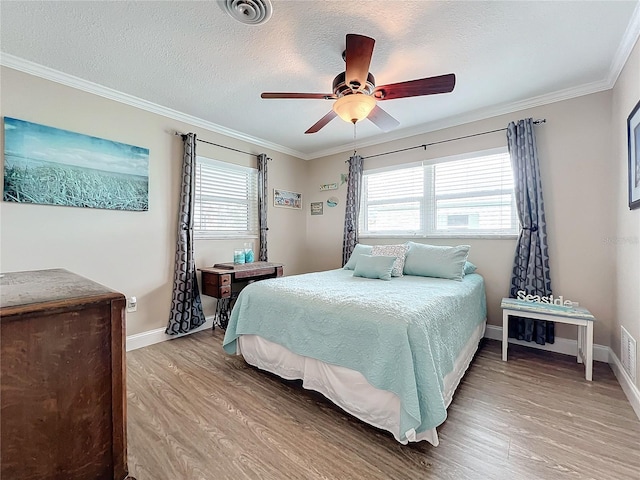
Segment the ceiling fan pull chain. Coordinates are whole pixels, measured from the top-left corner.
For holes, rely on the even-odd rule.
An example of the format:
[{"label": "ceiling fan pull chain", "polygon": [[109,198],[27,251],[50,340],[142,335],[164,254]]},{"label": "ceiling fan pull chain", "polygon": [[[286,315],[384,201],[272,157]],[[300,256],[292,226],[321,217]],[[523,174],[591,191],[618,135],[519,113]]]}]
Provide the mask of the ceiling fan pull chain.
[{"label": "ceiling fan pull chain", "polygon": [[354,151],[353,156],[356,156],[357,149],[356,136],[356,127],[357,123],[355,122],[353,122],[354,130]]}]

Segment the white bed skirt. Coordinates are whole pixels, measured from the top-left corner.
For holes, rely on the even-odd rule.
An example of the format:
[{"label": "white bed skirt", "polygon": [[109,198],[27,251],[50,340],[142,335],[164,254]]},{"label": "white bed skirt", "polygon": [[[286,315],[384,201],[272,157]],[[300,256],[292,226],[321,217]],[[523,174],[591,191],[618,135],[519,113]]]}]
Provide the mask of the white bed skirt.
[{"label": "white bed skirt", "polygon": [[[397,441],[404,444],[409,442],[400,440],[399,424],[400,414],[400,400],[395,394],[372,386],[361,373],[344,367],[328,364],[318,360],[293,353],[286,348],[255,335],[242,335],[238,340],[238,354],[242,355],[249,364],[289,380],[302,380],[304,388],[319,392],[350,414],[369,424],[392,433]],[[486,320],[476,328],[456,360],[453,371],[444,377],[444,400],[447,408],[450,404],[454,392],[467,369],[479,345],[479,341],[483,338],[486,325]],[[412,430],[406,433],[406,438],[413,442],[425,440],[435,446],[439,444],[438,436],[435,428],[418,434]]]}]

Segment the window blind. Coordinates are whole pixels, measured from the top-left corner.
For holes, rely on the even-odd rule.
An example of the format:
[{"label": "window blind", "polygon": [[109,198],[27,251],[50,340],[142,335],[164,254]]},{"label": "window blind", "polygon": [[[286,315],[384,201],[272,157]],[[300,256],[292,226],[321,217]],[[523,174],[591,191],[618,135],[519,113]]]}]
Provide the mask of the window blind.
[{"label": "window blind", "polygon": [[196,178],[194,231],[197,238],[234,237],[253,237],[258,235],[258,218],[257,173],[256,169],[234,165],[198,156],[196,168]]},{"label": "window blind", "polygon": [[513,179],[508,152],[502,150],[496,153],[476,153],[461,159],[443,159],[381,170],[365,171],[363,177],[363,194],[359,227],[361,235],[444,236],[474,236],[511,235],[519,232],[515,206]]},{"label": "window blind", "polygon": [[421,218],[423,214],[424,202],[424,167],[420,165],[373,173],[363,175],[363,190],[365,199],[361,204],[361,231],[391,234],[416,233],[420,230]]}]

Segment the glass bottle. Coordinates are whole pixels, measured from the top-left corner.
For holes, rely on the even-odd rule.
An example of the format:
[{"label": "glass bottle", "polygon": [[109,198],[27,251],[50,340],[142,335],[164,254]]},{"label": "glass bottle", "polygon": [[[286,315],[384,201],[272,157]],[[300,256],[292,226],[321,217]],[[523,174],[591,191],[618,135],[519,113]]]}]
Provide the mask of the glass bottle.
[{"label": "glass bottle", "polygon": [[244,264],[245,262],[245,250],[241,248],[235,248],[234,251],[233,263],[236,264]]},{"label": "glass bottle", "polygon": [[248,242],[244,243],[244,251],[245,263],[252,263],[254,260],[253,243],[251,242]]}]

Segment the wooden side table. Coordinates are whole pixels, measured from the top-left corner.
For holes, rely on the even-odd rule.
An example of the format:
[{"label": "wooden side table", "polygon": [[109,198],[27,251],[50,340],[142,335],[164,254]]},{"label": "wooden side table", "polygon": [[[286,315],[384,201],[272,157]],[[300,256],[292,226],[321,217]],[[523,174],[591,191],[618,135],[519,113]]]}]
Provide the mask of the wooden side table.
[{"label": "wooden side table", "polygon": [[202,293],[218,299],[214,321],[214,326],[217,322],[224,330],[228,322],[233,300],[235,298],[233,286],[238,286],[244,283],[250,283],[260,280],[279,277],[283,275],[283,264],[259,261],[246,264],[222,263],[216,264],[212,267],[199,269],[202,275]]},{"label": "wooden side table", "polygon": [[585,379],[592,382],[593,346],[593,326],[595,318],[586,308],[572,308],[534,302],[528,302],[512,298],[503,298],[501,304],[503,311],[502,361],[507,361],[508,338],[508,323],[509,315],[534,319],[570,324],[578,326],[577,356],[577,363],[585,363]]}]

